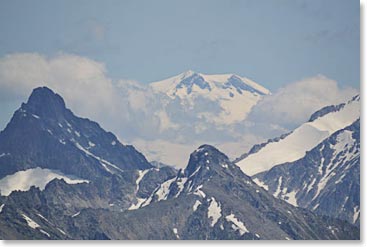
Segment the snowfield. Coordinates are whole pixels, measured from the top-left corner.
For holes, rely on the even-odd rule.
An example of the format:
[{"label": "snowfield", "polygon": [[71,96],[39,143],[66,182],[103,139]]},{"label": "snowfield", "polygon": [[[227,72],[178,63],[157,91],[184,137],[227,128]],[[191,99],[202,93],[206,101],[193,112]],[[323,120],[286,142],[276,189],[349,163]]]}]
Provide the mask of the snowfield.
[{"label": "snowfield", "polygon": [[343,108],[338,111],[329,113],[311,122],[304,123],[285,138],[275,142],[269,143],[257,152],[250,155],[244,159],[236,163],[241,169],[245,173],[250,176],[269,170],[274,166],[288,162],[292,162],[304,157],[307,151],[309,151],[328,137],[335,132],[350,125],[360,117],[360,104],[359,99],[348,102]]},{"label": "snowfield", "polygon": [[37,187],[41,190],[44,190],[45,186],[51,181],[55,179],[64,179],[65,182],[69,184],[87,183],[90,181],[77,178],[74,176],[66,175],[56,170],[44,169],[38,167],[36,168],[28,169],[24,171],[19,171],[13,174],[7,176],[1,179],[0,180],[0,191],[1,195],[6,196],[10,195],[14,191],[20,190],[21,191],[25,191],[29,190],[31,186]]},{"label": "snowfield", "polygon": [[224,74],[208,75],[192,71],[188,71],[178,75],[161,81],[150,83],[152,90],[156,93],[161,93],[165,94],[172,99],[178,99],[182,100],[182,103],[190,108],[195,108],[195,98],[202,97],[208,99],[214,102],[218,102],[222,110],[220,114],[202,113],[202,117],[211,122],[221,125],[226,125],[235,123],[245,119],[253,106],[261,99],[263,95],[269,95],[270,91],[257,83],[247,78],[232,74]]}]

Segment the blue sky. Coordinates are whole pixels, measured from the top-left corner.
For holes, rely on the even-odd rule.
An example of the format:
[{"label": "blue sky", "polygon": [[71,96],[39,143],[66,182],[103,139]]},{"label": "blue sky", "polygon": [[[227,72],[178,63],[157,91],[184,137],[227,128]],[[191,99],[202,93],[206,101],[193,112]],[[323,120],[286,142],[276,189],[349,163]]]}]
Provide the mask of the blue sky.
[{"label": "blue sky", "polygon": [[235,73],[253,79],[271,90],[275,90],[283,85],[308,77],[322,74],[339,82],[340,85],[349,85],[359,89],[359,13],[360,3],[356,0],[320,0],[310,1],[288,0],[225,0],[218,1],[208,0],[162,1],[121,0],[115,1],[0,1],[0,57],[13,53],[35,52],[48,56],[53,56],[59,52],[87,57],[105,64],[108,76],[117,79],[122,78],[148,82],[163,79],[190,69],[205,73]]}]

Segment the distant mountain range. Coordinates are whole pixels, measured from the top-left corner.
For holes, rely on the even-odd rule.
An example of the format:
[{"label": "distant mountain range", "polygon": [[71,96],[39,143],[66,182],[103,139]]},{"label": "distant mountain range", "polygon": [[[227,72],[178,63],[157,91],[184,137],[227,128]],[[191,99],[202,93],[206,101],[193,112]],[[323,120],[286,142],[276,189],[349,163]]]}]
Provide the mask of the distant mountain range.
[{"label": "distant mountain range", "polygon": [[[250,152],[234,162],[213,146],[202,145],[192,153],[185,169],[180,170],[155,162],[150,164],[144,155],[131,146],[122,144],[115,135],[102,129],[96,122],[75,116],[66,106],[63,99],[48,88],[35,88],[28,100],[14,114],[8,125],[0,134],[0,238],[5,239],[278,239],[282,240],[303,239],[360,239],[359,220],[360,154],[359,95],[343,105],[326,107],[315,113],[308,122],[286,135],[255,146]],[[226,75],[213,77],[190,72],[170,80],[177,81],[177,85],[166,92],[167,96],[183,102],[194,100],[201,90],[207,90],[204,97],[211,97],[209,92],[220,92],[219,84],[225,87],[237,97],[248,92],[255,98],[269,92],[260,86],[243,79],[247,86],[238,86],[236,76]],[[156,90],[163,90],[165,82],[151,84]]]}]

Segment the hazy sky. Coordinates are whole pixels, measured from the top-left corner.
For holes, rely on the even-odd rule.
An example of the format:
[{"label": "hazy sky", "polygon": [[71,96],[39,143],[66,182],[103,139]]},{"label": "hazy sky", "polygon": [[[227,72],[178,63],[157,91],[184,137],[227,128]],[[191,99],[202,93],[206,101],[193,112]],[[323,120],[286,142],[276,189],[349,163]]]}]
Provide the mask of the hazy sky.
[{"label": "hazy sky", "polygon": [[123,78],[147,82],[163,79],[189,69],[205,73],[234,73],[251,78],[273,91],[285,84],[308,77],[322,74],[337,81],[342,85],[349,85],[359,88],[359,12],[360,4],[358,0],[315,0],[311,1],[289,0],[224,0],[218,1],[208,0],[162,1],[120,0],[90,1],[17,1],[0,1],[0,58],[12,53],[34,52],[51,57],[60,52],[82,56],[104,63],[109,77],[115,79]]}]

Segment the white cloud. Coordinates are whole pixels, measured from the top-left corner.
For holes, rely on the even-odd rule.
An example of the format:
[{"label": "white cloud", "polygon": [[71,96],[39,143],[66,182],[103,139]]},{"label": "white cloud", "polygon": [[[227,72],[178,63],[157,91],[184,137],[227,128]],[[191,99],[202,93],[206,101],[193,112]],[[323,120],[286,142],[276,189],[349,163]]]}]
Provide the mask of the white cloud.
[{"label": "white cloud", "polygon": [[264,127],[263,124],[281,129],[292,129],[307,121],[311,115],[313,113],[323,107],[329,105],[337,104],[348,100],[354,95],[358,93],[354,88],[340,88],[336,81],[330,79],[319,74],[318,76],[309,78],[289,84],[282,88],[272,95],[264,97],[253,109],[249,116],[248,120],[254,122],[259,126]]},{"label": "white cloud", "polygon": [[53,57],[48,57],[35,53],[18,53],[5,56],[0,59],[0,73],[1,101],[4,101],[16,98],[25,99],[28,97],[33,88],[40,86],[47,86],[61,95],[66,101],[68,107],[82,116],[98,119],[102,119],[102,113],[105,118],[116,113],[121,106],[117,107],[118,97],[115,92],[113,83],[106,75],[105,67],[103,64],[87,58],[74,55],[66,54],[61,53]]},{"label": "white cloud", "polygon": [[[89,118],[99,123],[106,129],[111,131],[127,140],[138,137],[155,138],[156,132],[160,125],[159,118],[154,114],[161,104],[158,98],[143,85],[137,82],[125,80],[114,81],[108,77],[104,64],[88,58],[75,55],[60,53],[55,56],[49,57],[36,53],[15,53],[0,58],[0,103],[9,105],[9,101],[15,102],[12,112],[19,106],[21,101],[26,101],[33,89],[40,86],[46,86],[58,93],[63,97],[67,105],[76,115]],[[1,109],[3,116],[8,114],[6,109]],[[5,127],[6,122],[2,123]]]}]

